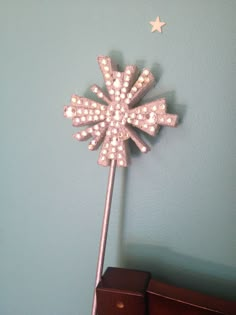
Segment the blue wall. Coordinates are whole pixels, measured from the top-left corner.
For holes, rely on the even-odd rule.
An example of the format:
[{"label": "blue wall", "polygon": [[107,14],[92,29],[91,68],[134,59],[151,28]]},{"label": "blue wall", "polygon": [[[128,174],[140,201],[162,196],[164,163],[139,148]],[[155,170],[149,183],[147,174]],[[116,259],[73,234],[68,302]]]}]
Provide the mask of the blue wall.
[{"label": "blue wall", "polygon": [[[181,122],[177,129],[164,127],[155,141],[148,138],[153,150],[145,156],[133,149],[132,165],[125,171],[121,169],[117,171],[105,266],[122,266],[152,271],[154,276],[164,281],[230,299],[236,298],[236,241],[235,222],[236,186],[235,105],[236,97],[235,26],[236,1],[231,0],[119,1],[29,1],[1,0],[0,18],[1,46],[0,90],[1,106],[1,186],[0,239],[0,315],[70,315],[90,313],[108,170],[97,165],[98,152],[88,152],[86,143],[78,143],[70,137],[75,131],[63,116],[63,106],[68,103],[72,93],[87,94],[92,83],[104,84],[95,58],[100,54],[111,54],[122,66],[133,63],[154,69],[159,81],[157,86],[147,95],[146,99],[166,95],[170,112],[180,114]],[[158,14],[167,23],[162,34],[150,32],[149,21],[155,19]]]}]

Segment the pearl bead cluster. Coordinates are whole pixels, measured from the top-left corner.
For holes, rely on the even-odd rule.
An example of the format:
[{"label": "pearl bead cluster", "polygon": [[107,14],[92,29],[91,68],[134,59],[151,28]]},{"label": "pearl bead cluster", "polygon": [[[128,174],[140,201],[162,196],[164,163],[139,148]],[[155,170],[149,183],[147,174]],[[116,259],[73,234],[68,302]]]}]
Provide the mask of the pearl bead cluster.
[{"label": "pearl bead cluster", "polygon": [[138,70],[136,66],[127,66],[123,74],[123,79],[121,88],[120,93],[121,91],[120,96],[121,100],[127,105],[129,105],[129,102],[126,101],[128,93],[129,93],[135,81],[138,74]]},{"label": "pearl bead cluster", "polygon": [[138,103],[139,101],[147,92],[152,86],[154,84],[155,80],[152,74],[148,69],[144,69],[138,79],[132,87],[127,96],[125,100],[125,102],[129,107],[130,108],[134,105]]},{"label": "pearl bead cluster", "polygon": [[96,94],[98,98],[102,99],[105,103],[109,104],[110,102],[110,100],[107,95],[103,92],[101,88],[100,89],[97,85],[93,85],[91,88],[92,91]]},{"label": "pearl bead cluster", "polygon": [[[99,57],[98,60],[104,79],[109,95],[110,99],[113,101],[119,102],[123,101],[124,102],[127,97],[127,94],[130,90],[136,78],[138,71],[137,67],[135,66],[128,66],[126,67],[124,72],[122,72],[116,71],[116,67],[112,64],[110,57]],[[125,104],[128,104],[128,100],[127,103]]]},{"label": "pearl bead cluster", "polygon": [[106,86],[107,89],[110,96],[110,99],[113,100],[115,99],[115,95],[110,93],[111,88],[113,84],[113,74],[117,67],[113,64],[112,63],[111,58],[110,58],[106,56],[99,56],[98,58],[98,62],[100,66],[101,71],[103,74],[104,79]]},{"label": "pearl bead cluster", "polygon": [[118,166],[126,167],[128,163],[127,158],[127,142],[125,142],[117,137],[106,137],[102,146],[101,153],[100,151],[98,162],[101,165],[106,166],[110,164],[110,160],[116,160]]},{"label": "pearl bead cluster", "polygon": [[67,106],[65,106],[64,111],[64,115],[68,118],[72,118],[72,123],[74,127],[82,126],[94,123],[95,122],[103,121],[106,117],[107,106],[88,99],[86,98],[80,97],[76,95],[73,95],[71,99],[71,105]]},{"label": "pearl bead cluster", "polygon": [[100,146],[101,142],[105,136],[108,125],[106,122],[101,122],[97,124],[82,131],[75,134],[74,135],[74,136],[77,140],[82,141],[86,140],[92,137],[93,139],[90,143],[88,147],[90,150],[94,150],[98,148]]},{"label": "pearl bead cluster", "polygon": [[156,134],[159,129],[159,125],[165,125],[173,127],[176,126],[177,120],[177,115],[166,114],[166,103],[165,99],[160,99],[143,105],[129,111],[129,116],[128,114],[127,122],[149,134],[153,136]]}]

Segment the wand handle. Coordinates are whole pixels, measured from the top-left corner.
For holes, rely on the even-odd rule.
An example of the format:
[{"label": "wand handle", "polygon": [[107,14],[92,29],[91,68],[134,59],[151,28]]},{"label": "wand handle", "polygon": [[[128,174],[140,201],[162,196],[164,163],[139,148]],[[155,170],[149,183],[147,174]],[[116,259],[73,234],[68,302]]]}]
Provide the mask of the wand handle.
[{"label": "wand handle", "polygon": [[92,311],[92,315],[96,315],[97,305],[96,292],[96,288],[101,279],[102,275],[104,262],[106,245],[108,229],[110,213],[112,200],[113,189],[115,176],[116,166],[116,160],[112,160],[109,173],[107,190],[106,197],[104,213],[102,229],[100,241],[99,253],[97,265],[97,269],[96,276],[94,293]]}]

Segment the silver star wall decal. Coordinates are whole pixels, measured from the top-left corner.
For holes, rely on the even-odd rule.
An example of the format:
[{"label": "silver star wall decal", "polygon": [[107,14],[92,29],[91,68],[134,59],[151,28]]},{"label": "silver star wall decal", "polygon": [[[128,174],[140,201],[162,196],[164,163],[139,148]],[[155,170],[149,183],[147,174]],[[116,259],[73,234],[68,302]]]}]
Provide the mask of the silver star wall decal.
[{"label": "silver star wall decal", "polygon": [[64,116],[72,119],[72,123],[74,127],[87,126],[89,127],[76,133],[74,136],[77,140],[82,141],[93,138],[87,147],[91,150],[95,150],[102,146],[97,163],[103,166],[109,166],[115,159],[117,166],[126,167],[128,164],[128,147],[127,143],[128,139],[132,139],[143,154],[147,152],[151,149],[139,136],[133,127],[137,128],[150,135],[155,136],[161,126],[176,127],[178,116],[166,112],[167,108],[166,100],[162,98],[156,100],[139,106],[136,105],[155,83],[155,79],[150,70],[144,68],[140,75],[136,66],[132,65],[126,66],[124,72],[120,72],[112,62],[111,58],[107,56],[99,56],[97,59],[103,75],[108,94],[96,85],[92,85],[91,89],[106,105],[90,99],[76,95],[72,95],[70,104],[64,107]]},{"label": "silver star wall decal", "polygon": [[166,23],[165,22],[161,22],[160,19],[160,18],[158,15],[155,21],[152,21],[148,22],[152,25],[152,29],[151,32],[153,32],[157,31],[161,33],[162,33],[162,27],[166,25]]}]

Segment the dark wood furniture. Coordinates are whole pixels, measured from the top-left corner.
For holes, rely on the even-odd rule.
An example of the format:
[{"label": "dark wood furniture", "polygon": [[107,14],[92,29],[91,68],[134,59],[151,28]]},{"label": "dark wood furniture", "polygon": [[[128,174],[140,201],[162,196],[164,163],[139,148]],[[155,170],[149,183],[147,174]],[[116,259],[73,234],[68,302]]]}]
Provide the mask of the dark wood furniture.
[{"label": "dark wood furniture", "polygon": [[97,294],[97,311],[98,315],[236,315],[236,302],[228,301],[212,297],[189,290],[168,285],[152,279],[149,272],[109,267],[104,274],[96,290]]},{"label": "dark wood furniture", "polygon": [[103,277],[96,290],[97,294],[97,313],[100,315],[129,315],[133,314],[138,315],[147,315],[146,293],[146,289],[150,280],[151,274],[147,272],[117,268],[113,268],[109,267],[106,271]]}]

